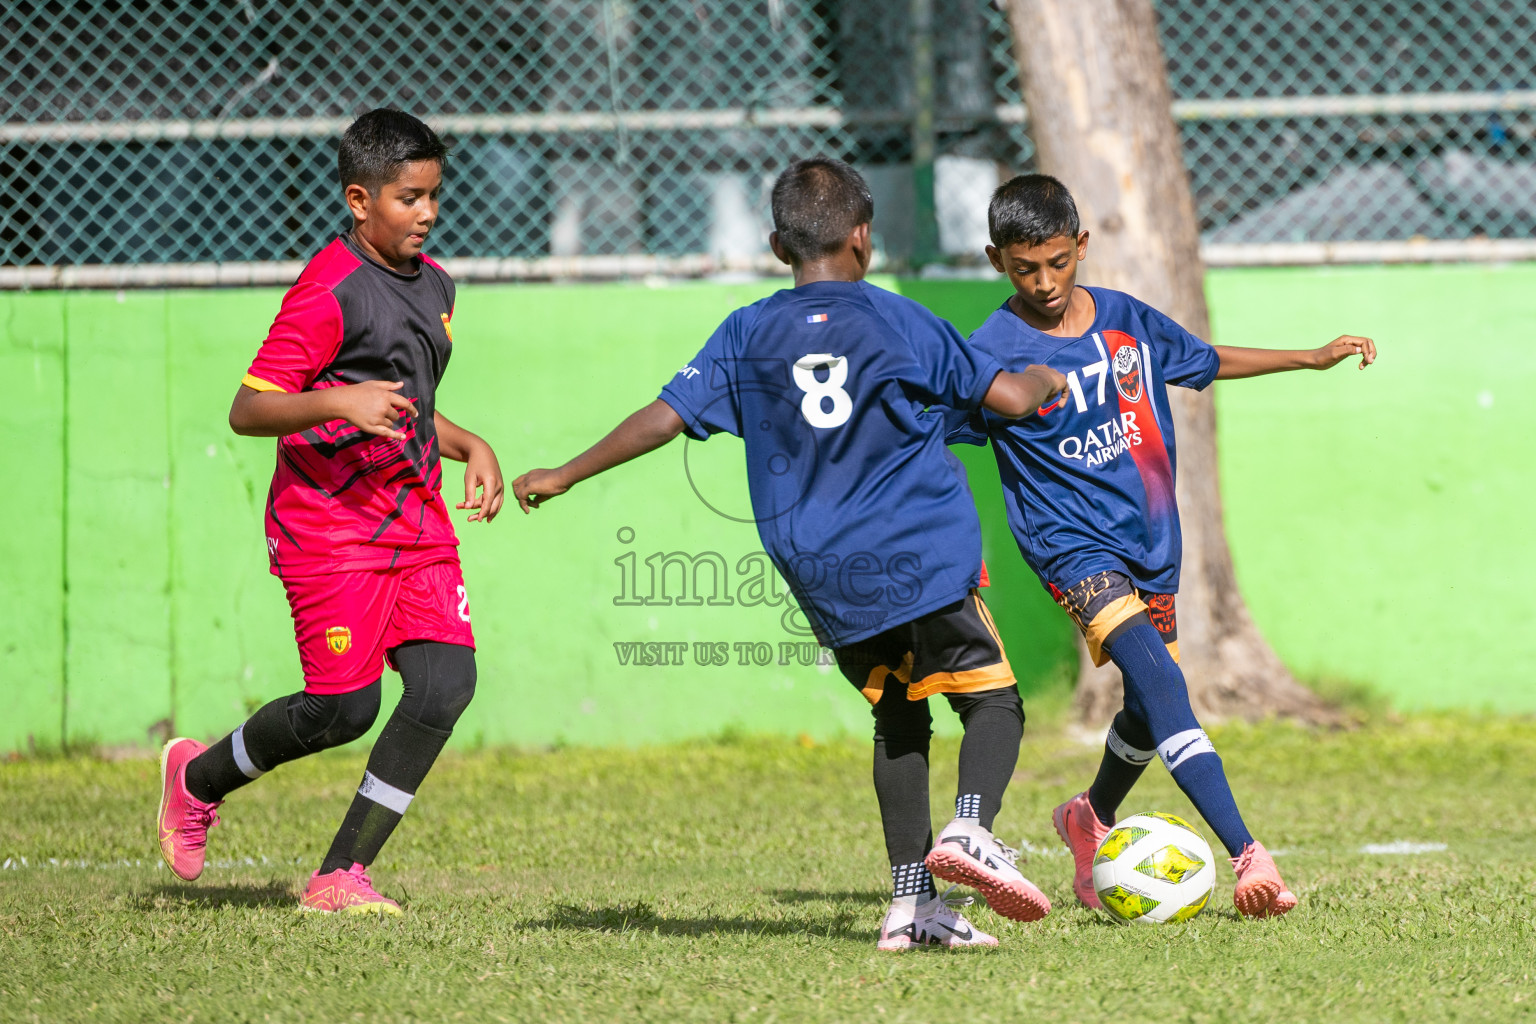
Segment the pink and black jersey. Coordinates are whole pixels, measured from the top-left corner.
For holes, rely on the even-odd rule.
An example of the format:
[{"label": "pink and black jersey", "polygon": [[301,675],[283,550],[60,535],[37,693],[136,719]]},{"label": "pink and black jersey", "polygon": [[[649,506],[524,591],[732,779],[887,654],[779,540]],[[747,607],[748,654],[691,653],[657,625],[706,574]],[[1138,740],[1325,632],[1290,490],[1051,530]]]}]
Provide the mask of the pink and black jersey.
[{"label": "pink and black jersey", "polygon": [[416,274],[399,274],[365,256],[343,235],[315,256],[283,299],[282,306],[243,383],[250,388],[294,393],[375,380],[403,381],[400,394],[414,402],[421,415],[398,422],[405,442],[379,438],[338,419],[278,440],[276,468],[266,507],[266,534],[273,572],[283,578],[424,564],[450,555],[458,542],[440,492],[441,474],[434,422],[435,392],[450,357],[455,287],[444,269],[423,255]]},{"label": "pink and black jersey", "polygon": [[1064,590],[1097,573],[1111,571],[1127,575],[1139,589],[1168,594],[1178,590],[1182,543],[1175,492],[1176,453],[1173,421],[1165,384],[1202,390],[1214,381],[1220,364],[1216,351],[1163,314],[1123,292],[1090,287],[1096,310],[1094,322],[1086,334],[1072,339],[1048,335],[1029,326],[1004,303],[969,339],[972,344],[1014,372],[1034,363],[1048,365],[1066,375],[1071,389],[1057,404],[1015,421],[984,413],[950,435],[950,442],[992,443],[1002,481],[1009,524],[1025,560],[1045,582]]}]

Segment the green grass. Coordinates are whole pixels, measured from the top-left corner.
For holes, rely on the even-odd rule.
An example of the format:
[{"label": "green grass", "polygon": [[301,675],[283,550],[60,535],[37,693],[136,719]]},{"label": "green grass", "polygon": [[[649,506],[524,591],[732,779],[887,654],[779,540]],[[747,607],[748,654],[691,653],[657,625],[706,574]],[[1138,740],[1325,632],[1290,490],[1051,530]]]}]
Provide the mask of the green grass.
[{"label": "green grass", "polygon": [[[1035,850],[1024,867],[1057,907],[1043,923],[1021,927],[977,908],[972,919],[1003,940],[997,951],[875,953],[887,877],[864,744],[856,740],[816,746],[754,738],[646,749],[455,753],[445,757],[372,875],[408,908],[402,920],[342,920],[294,914],[295,891],[317,861],[362,769],[357,754],[324,756],[280,769],[228,801],[203,880],[183,886],[158,865],[152,838],[157,773],[154,761],[37,760],[0,764],[0,888],[0,1021],[435,1020],[967,1021],[1506,1020],[1533,1016],[1536,968],[1536,721],[1440,716],[1380,721],[1346,734],[1238,726],[1215,732],[1249,821],[1272,848],[1301,905],[1288,919],[1241,921],[1230,908],[1230,874],[1224,868],[1214,908],[1186,927],[1124,929],[1072,904],[1069,863],[1052,835],[1048,809],[1086,784],[1098,752],[1063,729],[1031,730],[998,826],[1001,836]],[[1192,812],[1161,769],[1154,766],[1126,808]],[[955,744],[935,745],[934,808],[941,823],[952,795]],[[1414,856],[1365,855],[1363,843],[1445,842],[1447,851]]]}]

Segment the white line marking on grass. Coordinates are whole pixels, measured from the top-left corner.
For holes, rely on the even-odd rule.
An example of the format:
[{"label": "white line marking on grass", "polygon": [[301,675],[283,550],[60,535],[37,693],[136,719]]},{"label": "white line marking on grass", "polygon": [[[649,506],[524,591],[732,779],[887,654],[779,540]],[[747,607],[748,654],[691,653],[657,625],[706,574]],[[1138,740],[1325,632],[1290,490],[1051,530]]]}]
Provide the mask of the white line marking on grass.
[{"label": "white line marking on grass", "polygon": [[1050,857],[1065,856],[1070,853],[1066,849],[1056,846],[1051,846],[1044,849],[1037,847],[1027,839],[1022,839],[1020,843],[1019,850],[1032,856],[1041,856]]},{"label": "white line marking on grass", "polygon": [[1367,844],[1359,848],[1360,853],[1371,855],[1416,855],[1428,853],[1445,852],[1448,848],[1446,843],[1432,842],[1423,843],[1408,841],[1396,841],[1388,844]]},{"label": "white line marking on grass", "polygon": [[[156,870],[165,870],[165,863],[159,859],[134,859],[120,858],[114,861],[93,862],[84,859],[48,858],[34,862],[25,857],[6,857],[0,864],[0,869],[13,871],[50,869],[102,870],[151,867]],[[302,858],[280,859],[270,859],[263,854],[255,857],[227,858],[207,862],[207,867],[222,868],[299,865],[303,863]]]}]

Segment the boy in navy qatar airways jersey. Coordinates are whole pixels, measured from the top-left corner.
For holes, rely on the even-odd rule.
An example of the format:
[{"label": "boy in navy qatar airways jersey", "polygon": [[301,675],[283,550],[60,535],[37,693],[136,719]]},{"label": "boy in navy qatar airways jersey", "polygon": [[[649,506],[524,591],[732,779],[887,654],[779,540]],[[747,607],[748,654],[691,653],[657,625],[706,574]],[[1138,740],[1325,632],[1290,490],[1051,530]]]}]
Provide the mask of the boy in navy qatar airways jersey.
[{"label": "boy in navy qatar airways jersey", "polygon": [[[986,409],[1004,417],[1030,414],[1065,385],[1060,375],[1038,366],[1011,375],[967,344],[954,328],[916,303],[863,282],[871,254],[872,199],[859,173],[838,160],[797,161],[780,176],[773,189],[774,253],[793,268],[795,286],[733,313],[651,404],[633,414],[600,442],[559,469],[536,469],[515,479],[513,491],[525,512],[604,470],[662,446],[683,432],[701,441],[722,430],[744,439],[751,499],[761,540],[822,643],[833,648],[841,671],[874,707],[874,776],[894,885],[878,948],[996,945],[936,895],[930,874],[976,886],[999,913],[1014,920],[1036,920],[1049,910],[1048,899],[1017,871],[1015,853],[997,843],[989,831],[1017,759],[1024,717],[1014,677],[977,586],[981,568],[980,526],[969,491],[947,461],[941,409]],[[964,724],[956,815],[934,845],[928,802],[929,694],[945,694]]]},{"label": "boy in navy qatar airways jersey", "polygon": [[1233,901],[1245,916],[1281,915],[1296,905],[1265,848],[1252,838],[1237,808],[1218,756],[1192,711],[1178,658],[1174,597],[1180,580],[1181,538],[1175,492],[1175,441],[1166,385],[1204,389],[1214,381],[1296,369],[1326,369],[1357,355],[1362,368],[1376,359],[1374,342],[1346,335],[1314,351],[1277,351],[1208,345],[1147,304],[1119,291],[1075,286],[1077,264],[1085,257],[1088,239],[1068,190],[1053,177],[1026,174],[999,187],[989,205],[990,260],[1016,291],[969,339],[1007,368],[1043,362],[1066,375],[1070,386],[1059,400],[1013,422],[979,413],[951,439],[992,445],[1002,480],[1008,520],[1024,558],[1082,631],[1096,665],[1113,660],[1124,677],[1125,704],[1110,728],[1100,770],[1090,789],[1055,809],[1053,823],[1075,856],[1075,894],[1088,906],[1100,905],[1092,883],[1092,859],[1125,797],[1151,759],[1158,756],[1227,849],[1238,879]]},{"label": "boy in navy qatar airways jersey", "polygon": [[207,833],[225,796],[280,764],[360,738],[376,720],[385,660],[401,674],[404,694],[376,741],[354,801],[301,900],[302,910],[398,915],[400,907],[374,890],[366,870],[397,825],[476,690],[474,642],[453,527],[441,493],[440,456],[466,463],[464,501],[471,521],[490,522],[501,506],[504,487],[495,455],[485,441],[449,420],[436,406],[436,390],[451,356],[455,287],[446,272],[420,250],[437,217],[445,146],[426,124],[400,111],[381,109],[360,116],[343,134],[337,168],[352,221],[351,228],[312,259],[287,295],[230,408],[230,425],[240,435],[277,437],[277,464],[266,506],[266,538],[272,572],[282,580],[290,604],[305,684],[302,691],[272,701],[210,748],[185,737],[170,741],[162,754],[162,795],[158,825],[162,855],[179,878],[194,880],[203,869]]}]

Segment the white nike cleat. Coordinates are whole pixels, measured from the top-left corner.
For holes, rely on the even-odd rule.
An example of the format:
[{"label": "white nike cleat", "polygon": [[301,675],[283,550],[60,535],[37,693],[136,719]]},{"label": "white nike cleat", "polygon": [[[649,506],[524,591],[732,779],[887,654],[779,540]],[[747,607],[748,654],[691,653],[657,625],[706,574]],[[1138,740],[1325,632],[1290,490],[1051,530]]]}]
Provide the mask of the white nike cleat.
[{"label": "white nike cleat", "polygon": [[952,883],[967,885],[978,890],[992,910],[1011,921],[1031,922],[1043,918],[1050,910],[1050,900],[1020,872],[1016,865],[1018,853],[1001,843],[987,830],[976,824],[954,819],[943,829],[934,848],[924,860],[931,875]]},{"label": "white nike cleat", "polygon": [[903,901],[893,901],[885,917],[877,947],[880,951],[899,951],[935,947],[961,948],[968,947],[994,947],[999,944],[996,938],[975,928],[959,912],[957,907],[969,904],[971,898],[951,899],[950,889],[941,897],[936,897],[919,907]]}]

